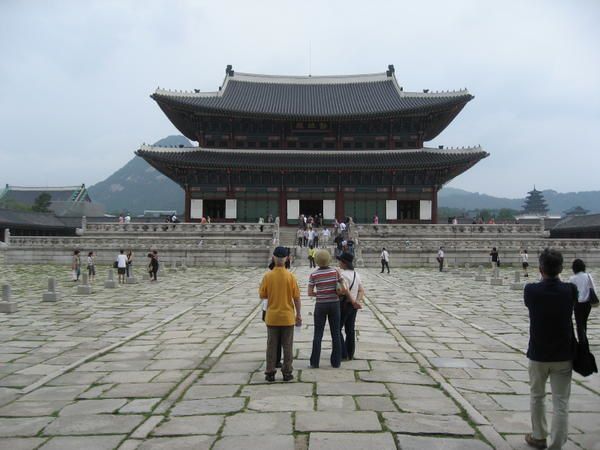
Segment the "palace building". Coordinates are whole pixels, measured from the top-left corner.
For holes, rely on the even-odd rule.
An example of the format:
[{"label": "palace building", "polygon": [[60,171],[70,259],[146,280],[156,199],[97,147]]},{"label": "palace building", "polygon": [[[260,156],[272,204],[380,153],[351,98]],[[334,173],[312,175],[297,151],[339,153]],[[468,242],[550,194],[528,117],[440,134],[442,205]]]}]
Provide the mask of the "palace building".
[{"label": "palace building", "polygon": [[190,140],[198,142],[198,147],[164,147],[142,146],[136,153],[158,170],[179,184],[185,190],[185,221],[196,221],[209,215],[213,221],[255,222],[260,217],[279,216],[281,225],[296,224],[300,214],[311,215],[321,214],[326,222],[350,216],[357,222],[371,222],[374,215],[378,215],[381,223],[436,223],[437,193],[444,184],[489,155],[479,147],[459,148],[430,148],[423,145],[441,133],[473,97],[467,90],[436,92],[407,92],[396,81],[394,68],[391,64],[384,73],[338,76],[277,76],[240,73],[227,66],[224,82],[215,92],[157,90],[151,96],[178,130]]}]

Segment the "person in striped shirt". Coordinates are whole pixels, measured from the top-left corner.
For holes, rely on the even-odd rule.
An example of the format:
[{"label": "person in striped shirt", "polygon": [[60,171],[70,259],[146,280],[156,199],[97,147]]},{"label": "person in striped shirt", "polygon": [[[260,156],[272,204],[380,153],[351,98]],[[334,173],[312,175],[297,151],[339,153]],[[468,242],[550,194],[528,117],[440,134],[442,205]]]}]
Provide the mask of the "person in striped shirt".
[{"label": "person in striped shirt", "polygon": [[314,313],[314,330],[313,343],[310,361],[310,368],[318,368],[320,363],[321,345],[326,321],[328,321],[332,340],[332,351],[330,359],[331,365],[335,368],[340,367],[341,359],[340,308],[340,304],[336,288],[337,281],[342,281],[340,273],[334,268],[330,266],[331,260],[331,256],[328,250],[322,249],[317,251],[314,258],[317,265],[318,269],[311,273],[309,277],[308,288],[308,295],[316,298]]}]

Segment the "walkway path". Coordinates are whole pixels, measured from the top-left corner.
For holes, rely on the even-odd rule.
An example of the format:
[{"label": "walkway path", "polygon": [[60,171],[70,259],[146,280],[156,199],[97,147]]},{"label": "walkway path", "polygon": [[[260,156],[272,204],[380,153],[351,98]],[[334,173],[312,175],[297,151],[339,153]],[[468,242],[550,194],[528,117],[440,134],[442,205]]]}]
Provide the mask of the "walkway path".
[{"label": "walkway path", "polygon": [[[96,283],[96,292],[88,297],[74,296],[74,288],[63,281],[64,300],[56,304],[40,303],[45,274],[64,269],[55,267],[2,267],[0,282],[11,280],[20,312],[0,317],[0,449],[221,449],[239,447],[269,449],[440,448],[457,449],[522,448],[523,433],[528,430],[526,359],[520,351],[526,344],[527,319],[517,291],[451,275],[418,269],[380,275],[376,270],[361,270],[368,294],[367,307],[359,313],[357,359],[337,369],[327,368],[328,344],[324,347],[321,369],[308,369],[312,332],[311,300],[303,296],[304,325],[295,340],[294,383],[264,383],[265,326],[260,319],[256,291],[263,269],[193,269],[164,276],[157,285],[145,282],[109,290]],[[569,448],[592,448],[599,441],[600,387],[597,376],[574,385]],[[596,314],[589,328],[597,351],[600,324]],[[304,294],[308,268],[301,267],[296,271]]]}]

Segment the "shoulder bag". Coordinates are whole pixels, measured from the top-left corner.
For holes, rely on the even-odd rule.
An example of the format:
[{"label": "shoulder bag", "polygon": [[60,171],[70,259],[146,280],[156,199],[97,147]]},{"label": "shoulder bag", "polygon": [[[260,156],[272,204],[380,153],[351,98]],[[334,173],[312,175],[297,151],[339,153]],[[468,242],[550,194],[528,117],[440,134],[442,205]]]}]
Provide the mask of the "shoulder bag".
[{"label": "shoulder bag", "polygon": [[[584,333],[578,333],[583,336],[581,341],[578,342],[576,336],[575,332],[572,328],[573,352],[573,370],[582,376],[586,377],[598,372],[597,366],[594,355],[590,352],[588,340]],[[576,287],[573,284],[573,294],[574,302],[577,302]],[[577,327],[579,332],[579,327]]]},{"label": "shoulder bag", "polygon": [[[348,296],[345,294],[341,294],[343,295],[339,295],[339,297],[340,303],[344,304],[344,303],[348,302]],[[356,277],[356,273],[354,270],[353,275],[353,279],[351,284],[347,291],[349,291],[351,290],[355,282]]]}]

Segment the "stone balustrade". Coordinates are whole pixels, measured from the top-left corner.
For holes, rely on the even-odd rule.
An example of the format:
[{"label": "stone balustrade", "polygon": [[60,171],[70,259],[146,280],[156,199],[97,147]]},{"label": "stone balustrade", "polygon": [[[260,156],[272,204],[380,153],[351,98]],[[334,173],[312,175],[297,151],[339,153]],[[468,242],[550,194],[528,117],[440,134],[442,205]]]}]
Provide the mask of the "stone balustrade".
[{"label": "stone balustrade", "polygon": [[133,222],[128,224],[89,222],[86,225],[86,234],[91,236],[95,235],[116,234],[129,234],[142,235],[149,234],[172,235],[194,234],[197,235],[222,235],[226,236],[231,235],[264,234],[273,235],[276,231],[278,227],[275,223],[266,223],[262,224],[254,223],[213,223],[209,224],[193,223],[137,223]]},{"label": "stone balustrade", "polygon": [[432,238],[439,237],[470,238],[493,237],[542,237],[546,236],[542,224],[496,224],[492,225],[486,224],[391,224],[356,224],[354,227],[360,237],[378,237],[382,238],[391,237],[403,238],[414,237]]}]

